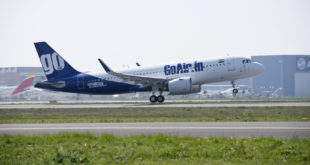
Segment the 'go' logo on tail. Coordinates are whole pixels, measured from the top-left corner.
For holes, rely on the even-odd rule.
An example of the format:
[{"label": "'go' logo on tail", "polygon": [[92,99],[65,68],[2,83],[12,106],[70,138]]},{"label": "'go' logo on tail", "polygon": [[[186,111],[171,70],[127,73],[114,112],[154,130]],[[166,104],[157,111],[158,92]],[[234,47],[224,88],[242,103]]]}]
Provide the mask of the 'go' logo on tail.
[{"label": "'go' logo on tail", "polygon": [[52,74],[54,71],[55,70],[59,71],[63,69],[64,69],[65,64],[64,59],[55,52],[51,54],[47,54],[41,55],[40,59],[45,73],[47,75]]}]

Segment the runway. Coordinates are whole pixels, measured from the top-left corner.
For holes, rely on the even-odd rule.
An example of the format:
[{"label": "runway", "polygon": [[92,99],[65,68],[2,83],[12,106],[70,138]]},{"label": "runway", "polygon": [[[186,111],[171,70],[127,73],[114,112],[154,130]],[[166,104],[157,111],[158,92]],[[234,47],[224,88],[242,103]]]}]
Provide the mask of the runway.
[{"label": "runway", "polygon": [[63,132],[74,132],[85,133],[87,132],[97,134],[110,134],[122,136],[148,134],[156,134],[161,133],[170,135],[185,136],[214,137],[233,137],[237,138],[258,137],[290,138],[294,137],[303,138],[310,138],[310,122],[159,122],[157,123],[83,123],[61,124],[0,124],[0,135],[8,134],[13,135],[51,134]]},{"label": "runway", "polygon": [[310,102],[285,102],[283,103],[279,102],[273,103],[275,102],[268,102],[264,103],[166,103],[162,104],[140,103],[118,103],[96,104],[10,104],[0,105],[0,109],[24,109],[37,108],[35,109],[42,108],[118,108],[139,107],[266,107],[287,106],[310,106]]}]

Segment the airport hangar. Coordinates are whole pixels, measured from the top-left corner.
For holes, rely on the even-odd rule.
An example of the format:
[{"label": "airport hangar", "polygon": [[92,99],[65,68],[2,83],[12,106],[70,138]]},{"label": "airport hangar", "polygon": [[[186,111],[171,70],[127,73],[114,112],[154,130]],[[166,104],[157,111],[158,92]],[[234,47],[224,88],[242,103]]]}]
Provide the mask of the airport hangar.
[{"label": "airport hangar", "polygon": [[252,56],[252,60],[263,64],[265,68],[264,72],[252,78],[252,84],[251,86],[254,91],[261,94],[269,91],[274,93],[278,91],[279,97],[310,97],[310,55],[265,55],[263,56]]},{"label": "airport hangar", "polygon": [[[310,97],[310,55],[259,55],[255,56],[252,56],[252,61],[256,61],[263,64],[265,68],[264,72],[254,77],[249,78],[236,81],[237,85],[243,85],[248,87],[253,90],[255,96],[276,97]],[[36,80],[42,80],[45,76],[41,67],[5,67],[0,69],[0,86],[17,85],[31,72],[37,72]],[[225,82],[221,83],[215,83],[211,85],[229,85],[231,82]]]}]

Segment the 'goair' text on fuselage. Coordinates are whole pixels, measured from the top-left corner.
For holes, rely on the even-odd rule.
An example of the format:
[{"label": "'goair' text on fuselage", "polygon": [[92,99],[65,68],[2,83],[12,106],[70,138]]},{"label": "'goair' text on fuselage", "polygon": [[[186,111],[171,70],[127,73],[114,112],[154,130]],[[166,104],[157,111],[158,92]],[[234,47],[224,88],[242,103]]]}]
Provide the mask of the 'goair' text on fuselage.
[{"label": "'goair' text on fuselage", "polygon": [[[165,65],[164,67],[164,71],[165,75],[172,75],[185,73],[194,72],[198,72],[203,71],[204,67],[203,69],[203,62],[195,62],[194,64],[188,63],[181,63],[174,65]],[[195,67],[192,67],[193,66]]]}]

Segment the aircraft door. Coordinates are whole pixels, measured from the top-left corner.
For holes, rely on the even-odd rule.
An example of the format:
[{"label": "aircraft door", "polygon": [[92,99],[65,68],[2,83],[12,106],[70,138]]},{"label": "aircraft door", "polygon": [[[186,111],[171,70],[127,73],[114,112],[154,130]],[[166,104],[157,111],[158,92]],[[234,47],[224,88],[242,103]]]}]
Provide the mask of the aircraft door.
[{"label": "aircraft door", "polygon": [[244,62],[242,65],[243,69],[243,71],[247,73],[247,66]]},{"label": "aircraft door", "polygon": [[84,76],[77,76],[77,85],[78,89],[84,89]]},{"label": "aircraft door", "polygon": [[232,59],[228,59],[227,62],[227,67],[228,71],[235,71],[236,67],[235,69],[235,63],[234,59],[230,58]]}]

